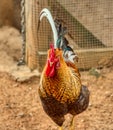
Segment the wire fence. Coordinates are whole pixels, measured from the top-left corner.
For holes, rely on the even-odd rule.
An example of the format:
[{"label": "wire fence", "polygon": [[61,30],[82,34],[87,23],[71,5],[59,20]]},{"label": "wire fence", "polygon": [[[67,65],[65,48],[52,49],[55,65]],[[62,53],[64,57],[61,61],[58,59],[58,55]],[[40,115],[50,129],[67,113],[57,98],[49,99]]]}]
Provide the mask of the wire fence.
[{"label": "wire fence", "polygon": [[[111,0],[69,0],[43,0],[41,1],[36,1],[38,5],[38,14],[44,7],[49,8],[54,18],[58,20],[63,26],[67,28],[68,32],[65,37],[69,42],[69,43],[78,54],[79,58],[79,63],[77,63],[79,68],[84,69],[88,69],[94,67],[102,67],[107,63],[113,58],[113,36],[112,38],[113,32],[113,1]],[[38,56],[38,63],[41,68],[42,68],[46,60],[46,54],[49,47],[49,44],[53,41],[53,37],[51,29],[49,24],[47,20],[45,19],[41,22],[41,26],[38,32],[38,48],[37,52]],[[35,13],[37,12],[33,12],[31,13]]]}]

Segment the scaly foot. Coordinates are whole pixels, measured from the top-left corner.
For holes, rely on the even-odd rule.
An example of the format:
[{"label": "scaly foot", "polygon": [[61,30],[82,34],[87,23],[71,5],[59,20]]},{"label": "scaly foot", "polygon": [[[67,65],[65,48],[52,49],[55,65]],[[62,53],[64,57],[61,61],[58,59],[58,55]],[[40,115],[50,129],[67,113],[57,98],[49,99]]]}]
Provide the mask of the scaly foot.
[{"label": "scaly foot", "polygon": [[70,127],[70,129],[68,130],[74,130],[74,115],[71,120]]},{"label": "scaly foot", "polygon": [[59,127],[59,130],[63,130],[62,127]]}]

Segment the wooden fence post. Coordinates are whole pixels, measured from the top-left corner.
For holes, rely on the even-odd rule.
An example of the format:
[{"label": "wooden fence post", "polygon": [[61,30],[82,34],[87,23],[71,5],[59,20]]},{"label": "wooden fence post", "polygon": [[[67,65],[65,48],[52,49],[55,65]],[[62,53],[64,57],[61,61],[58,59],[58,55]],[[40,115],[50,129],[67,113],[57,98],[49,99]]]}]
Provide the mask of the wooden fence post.
[{"label": "wooden fence post", "polygon": [[[47,39],[48,35],[45,35],[41,33],[38,33],[37,26],[38,28],[38,20],[40,12],[44,7],[48,7],[48,0],[25,0],[25,11],[26,27],[26,62],[28,66],[31,70],[33,70],[37,68],[39,68],[39,58],[38,56],[39,44],[43,47],[40,49],[44,49],[46,45],[46,41],[44,44],[44,41],[40,39],[42,38],[43,39]],[[44,20],[42,22],[44,23],[42,24],[41,25],[40,29],[41,31],[41,27],[42,29],[45,23],[46,25],[46,23],[47,22],[43,22]]]}]

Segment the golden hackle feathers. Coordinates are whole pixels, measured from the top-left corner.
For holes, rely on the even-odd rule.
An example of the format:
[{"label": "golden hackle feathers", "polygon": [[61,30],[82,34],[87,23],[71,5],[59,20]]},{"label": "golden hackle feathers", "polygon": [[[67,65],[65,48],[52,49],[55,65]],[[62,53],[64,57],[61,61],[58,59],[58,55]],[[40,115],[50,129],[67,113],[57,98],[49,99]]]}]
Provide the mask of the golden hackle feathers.
[{"label": "golden hackle feathers", "polygon": [[[68,67],[64,60],[62,56],[62,50],[56,49],[55,51],[55,55],[59,57],[60,61],[60,66],[56,71],[56,72],[55,76],[51,78],[46,76],[45,73],[46,67],[46,65],[42,74],[41,81],[41,86],[43,86],[43,91],[45,91],[48,95],[52,96],[58,100],[59,101],[63,103],[68,102],[72,102],[76,100],[80,93],[81,87],[81,82],[79,77],[78,75],[80,74],[75,73],[73,68]],[[50,50],[48,51],[48,55],[49,57]]]}]

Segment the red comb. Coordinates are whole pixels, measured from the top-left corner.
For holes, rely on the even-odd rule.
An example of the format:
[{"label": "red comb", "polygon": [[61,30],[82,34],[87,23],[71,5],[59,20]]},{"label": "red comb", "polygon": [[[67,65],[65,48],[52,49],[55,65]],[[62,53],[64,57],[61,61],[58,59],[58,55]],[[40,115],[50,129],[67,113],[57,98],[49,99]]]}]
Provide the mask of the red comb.
[{"label": "red comb", "polygon": [[50,46],[51,51],[51,55],[54,55],[55,53],[54,48],[54,44],[51,43]]},{"label": "red comb", "polygon": [[52,42],[50,45],[51,50],[52,49],[54,49],[54,44]]}]

